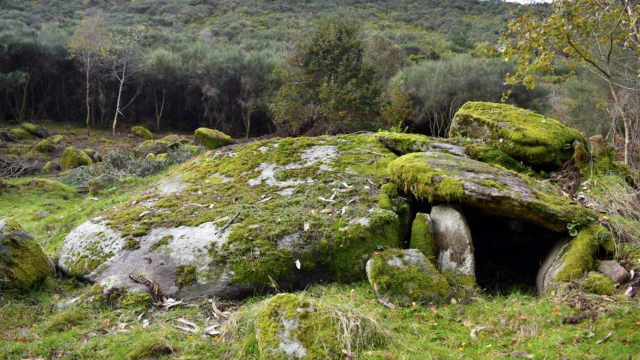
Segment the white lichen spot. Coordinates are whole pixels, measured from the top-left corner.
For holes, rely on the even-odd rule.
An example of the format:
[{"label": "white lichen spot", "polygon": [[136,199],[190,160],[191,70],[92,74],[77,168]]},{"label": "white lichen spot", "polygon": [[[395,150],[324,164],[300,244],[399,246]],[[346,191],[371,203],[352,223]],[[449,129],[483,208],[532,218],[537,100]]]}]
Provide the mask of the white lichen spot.
[{"label": "white lichen spot", "polygon": [[286,196],[287,197],[292,196],[295,192],[295,187],[289,187],[291,188],[286,188],[282,190],[275,192],[278,194],[282,196]]},{"label": "white lichen spot", "polygon": [[453,274],[468,275],[475,275],[474,264],[474,256],[469,246],[465,251],[462,263],[459,263],[453,260],[451,255],[452,253],[452,249],[447,249],[439,253],[438,260],[438,269],[441,273],[448,272]]},{"label": "white lichen spot", "polygon": [[301,154],[301,158],[304,163],[304,166],[311,166],[321,162],[325,164],[330,164],[334,158],[336,158],[339,154],[336,146],[326,145],[318,145],[307,149]]},{"label": "white lichen spot", "polygon": [[164,195],[175,193],[180,193],[190,185],[184,181],[181,177],[173,177],[168,177],[162,180],[158,183],[157,187],[161,194]]},{"label": "white lichen spot", "polygon": [[369,227],[370,225],[370,219],[366,218],[356,218],[358,219],[354,219],[350,220],[348,224],[351,226],[358,225],[365,227]]},{"label": "white lichen spot", "polygon": [[265,185],[269,186],[286,187],[290,187],[295,186],[306,183],[311,183],[314,181],[310,179],[302,180],[294,180],[292,179],[283,181],[279,181],[275,179],[275,174],[277,170],[284,169],[291,169],[291,167],[281,167],[274,163],[261,163],[255,171],[261,171],[260,175],[256,178],[247,180],[250,186],[256,186],[264,183]]}]

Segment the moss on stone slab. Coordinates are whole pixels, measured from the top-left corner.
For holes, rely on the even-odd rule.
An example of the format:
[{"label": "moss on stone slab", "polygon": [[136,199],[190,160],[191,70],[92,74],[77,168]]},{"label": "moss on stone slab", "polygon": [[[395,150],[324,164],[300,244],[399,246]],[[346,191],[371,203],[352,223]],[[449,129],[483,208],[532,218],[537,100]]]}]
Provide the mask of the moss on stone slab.
[{"label": "moss on stone slab", "polygon": [[60,161],[60,164],[63,169],[77,168],[77,167],[89,165],[93,164],[92,160],[84,151],[77,149],[73,147],[67,147],[64,152]]},{"label": "moss on stone slab", "polygon": [[575,140],[584,143],[582,136],[576,131],[563,125],[557,120],[545,117],[529,110],[521,109],[510,105],[482,102],[468,102],[459,109],[452,122],[449,134],[449,138],[463,138],[482,139],[516,159],[521,160],[530,164],[559,167],[573,156],[573,150],[572,145]]},{"label": "moss on stone slab", "polygon": [[412,224],[410,242],[409,247],[413,249],[417,249],[429,259],[434,259],[436,255],[436,247],[433,235],[432,225],[430,216],[428,214],[418,213],[415,218]]},{"label": "moss on stone slab", "polygon": [[187,286],[192,284],[197,281],[196,272],[196,268],[193,266],[187,265],[176,268],[175,273],[177,277],[176,283],[181,286]]},{"label": "moss on stone slab", "polygon": [[555,276],[552,280],[557,281],[571,281],[576,280],[582,277],[586,271],[594,269],[595,265],[594,255],[600,245],[608,239],[613,238],[608,230],[600,225],[592,225],[579,230],[578,234],[559,255],[560,259],[561,267]]},{"label": "moss on stone slab", "polygon": [[236,142],[229,136],[217,130],[205,128],[199,128],[195,130],[194,135],[196,141],[202,144],[210,149],[216,149],[225,146],[230,145]]},{"label": "moss on stone slab", "polygon": [[608,278],[602,274],[595,272],[590,272],[587,277],[582,284],[585,291],[593,293],[600,295],[607,295],[609,296],[613,294],[615,290],[615,282]]},{"label": "moss on stone slab", "polygon": [[149,140],[153,139],[153,134],[146,128],[142,126],[135,126],[131,128],[131,133],[137,137],[147,140]]}]

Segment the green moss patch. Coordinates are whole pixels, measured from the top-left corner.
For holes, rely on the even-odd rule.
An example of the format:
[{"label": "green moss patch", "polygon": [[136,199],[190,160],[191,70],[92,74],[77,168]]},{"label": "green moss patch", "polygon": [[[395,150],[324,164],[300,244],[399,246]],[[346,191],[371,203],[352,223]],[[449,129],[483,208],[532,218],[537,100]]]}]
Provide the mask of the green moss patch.
[{"label": "green moss patch", "polygon": [[590,272],[587,277],[582,284],[583,290],[600,295],[612,295],[615,290],[615,282],[601,274],[593,272]]},{"label": "green moss patch", "polygon": [[67,147],[64,152],[60,161],[60,164],[63,169],[77,168],[77,167],[89,165],[93,164],[92,160],[84,151],[77,149],[73,147]]},{"label": "green moss patch", "polygon": [[195,130],[194,136],[197,142],[202,144],[210,149],[216,149],[228,145],[234,144],[235,142],[231,137],[217,130],[205,128],[199,128]]},{"label": "green moss patch", "polygon": [[576,131],[563,125],[557,120],[545,117],[529,110],[521,109],[510,105],[482,102],[468,102],[460,108],[454,117],[449,134],[450,138],[467,138],[484,140],[514,158],[530,164],[559,167],[573,156],[573,141],[585,142],[582,136]]},{"label": "green moss patch", "polygon": [[595,265],[594,255],[600,245],[608,239],[612,237],[608,230],[600,225],[593,225],[579,230],[578,234],[561,253],[560,258],[561,267],[555,276],[553,280],[558,281],[571,281],[576,280],[582,277],[586,271],[594,269]]},{"label": "green moss patch", "polygon": [[409,247],[413,249],[417,249],[429,259],[434,259],[436,255],[436,247],[433,235],[432,225],[430,217],[428,214],[418,213],[412,224],[410,243]]},{"label": "green moss patch", "polygon": [[153,139],[153,134],[146,128],[142,126],[135,126],[131,128],[131,133],[137,137],[147,140],[149,140]]}]

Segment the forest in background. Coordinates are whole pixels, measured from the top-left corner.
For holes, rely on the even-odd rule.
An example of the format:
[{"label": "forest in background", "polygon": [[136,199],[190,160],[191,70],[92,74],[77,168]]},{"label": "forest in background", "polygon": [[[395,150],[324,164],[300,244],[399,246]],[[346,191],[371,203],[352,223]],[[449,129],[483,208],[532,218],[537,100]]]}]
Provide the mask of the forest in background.
[{"label": "forest in background", "polygon": [[[89,121],[92,127],[106,128],[112,125],[122,82],[120,125],[143,124],[155,129],[189,131],[201,126],[216,128],[236,137],[265,135],[279,130],[284,135],[292,132],[274,123],[274,102],[283,83],[281,67],[296,38],[304,37],[309,28],[330,14],[353,20],[358,39],[363,48],[362,61],[372,68],[377,86],[379,111],[373,111],[368,122],[360,124],[363,129],[389,128],[401,121],[413,131],[433,135],[445,135],[448,120],[461,104],[470,100],[500,101],[510,88],[508,102],[545,113],[552,109],[549,95],[558,89],[542,86],[533,91],[503,84],[505,73],[514,73],[514,64],[498,58],[480,58],[476,49],[478,43],[496,43],[510,20],[523,12],[526,7],[499,1],[454,0],[392,1],[259,1],[170,0],[156,1],[92,0],[53,1],[4,0],[0,13],[0,121],[15,122],[42,119],[83,124],[86,117],[86,81],[80,57],[74,54],[73,38],[84,22],[99,23],[103,46],[102,67],[92,74],[89,95]],[[403,119],[384,117],[384,109],[398,102],[398,90],[402,96],[400,102],[410,107]],[[126,80],[121,81],[122,59],[128,60]],[[549,10],[546,5],[536,5],[533,10],[541,14]],[[569,113],[580,107],[572,104],[565,112]]]}]

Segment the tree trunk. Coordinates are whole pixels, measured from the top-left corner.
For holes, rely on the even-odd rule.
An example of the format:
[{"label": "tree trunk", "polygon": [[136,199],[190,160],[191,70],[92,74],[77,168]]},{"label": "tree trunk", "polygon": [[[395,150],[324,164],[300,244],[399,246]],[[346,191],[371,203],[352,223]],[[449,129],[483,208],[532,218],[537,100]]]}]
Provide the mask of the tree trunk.
[{"label": "tree trunk", "polygon": [[32,74],[32,70],[28,72],[28,73],[23,93],[21,107],[19,114],[19,121],[20,123],[24,121],[24,113],[26,109],[26,104],[28,92],[29,84]]},{"label": "tree trunk", "polygon": [[86,121],[87,133],[89,137],[91,135],[90,124],[90,114],[91,116],[90,106],[90,59],[88,59],[86,67],[86,111],[87,109]]},{"label": "tree trunk", "polygon": [[123,86],[126,76],[126,60],[125,58],[123,66],[122,77],[119,79],[120,81],[115,114],[112,129],[112,133],[115,138],[116,135],[116,128],[118,115],[120,112],[120,108],[121,96],[123,88]]},{"label": "tree trunk", "polygon": [[156,114],[156,131],[160,131],[160,122],[163,112],[165,101],[166,90],[165,87],[164,83],[162,83],[162,100],[159,110],[158,108],[158,104],[157,97],[155,96],[155,92],[154,90],[154,95]]}]

